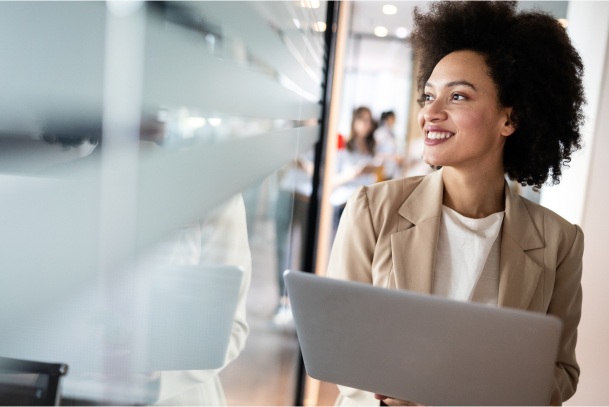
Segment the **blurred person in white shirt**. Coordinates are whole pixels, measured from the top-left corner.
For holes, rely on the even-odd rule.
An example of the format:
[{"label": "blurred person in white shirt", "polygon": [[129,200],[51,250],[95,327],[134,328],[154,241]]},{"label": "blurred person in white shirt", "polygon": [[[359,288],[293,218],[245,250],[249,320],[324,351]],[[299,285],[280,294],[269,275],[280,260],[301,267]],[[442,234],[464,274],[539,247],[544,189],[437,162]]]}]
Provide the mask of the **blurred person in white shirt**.
[{"label": "blurred person in white shirt", "polygon": [[401,176],[401,165],[403,161],[403,157],[398,154],[395,136],[393,129],[396,119],[395,113],[392,111],[386,111],[381,114],[380,125],[378,129],[374,132],[374,136],[376,144],[376,158],[383,162],[384,170],[384,180],[398,178]]}]

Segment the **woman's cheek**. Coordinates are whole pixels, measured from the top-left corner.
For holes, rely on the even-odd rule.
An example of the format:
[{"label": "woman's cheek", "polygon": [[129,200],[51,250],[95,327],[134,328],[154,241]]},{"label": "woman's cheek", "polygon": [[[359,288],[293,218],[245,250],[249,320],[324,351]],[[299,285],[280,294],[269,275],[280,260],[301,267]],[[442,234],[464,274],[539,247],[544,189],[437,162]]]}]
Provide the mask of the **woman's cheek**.
[{"label": "woman's cheek", "polygon": [[485,114],[476,112],[468,111],[463,111],[458,114],[453,114],[453,121],[455,124],[457,129],[459,129],[459,133],[467,134],[469,139],[475,139],[479,138],[480,134],[484,134],[486,129]]},{"label": "woman's cheek", "polygon": [[425,121],[424,116],[426,108],[424,106],[420,111],[417,117],[417,120],[422,132],[425,124]]}]

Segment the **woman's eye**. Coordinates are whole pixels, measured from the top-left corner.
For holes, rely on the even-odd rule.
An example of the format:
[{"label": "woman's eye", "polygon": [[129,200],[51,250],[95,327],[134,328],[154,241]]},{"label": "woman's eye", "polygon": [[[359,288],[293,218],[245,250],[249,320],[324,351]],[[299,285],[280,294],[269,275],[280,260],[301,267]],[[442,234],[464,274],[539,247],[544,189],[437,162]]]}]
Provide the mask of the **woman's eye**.
[{"label": "woman's eye", "polygon": [[463,96],[458,94],[454,94],[453,96],[453,100],[464,100],[467,99]]},{"label": "woman's eye", "polygon": [[424,100],[427,102],[428,101],[433,101],[434,99],[434,97],[433,96],[429,94],[425,94],[424,96]]}]

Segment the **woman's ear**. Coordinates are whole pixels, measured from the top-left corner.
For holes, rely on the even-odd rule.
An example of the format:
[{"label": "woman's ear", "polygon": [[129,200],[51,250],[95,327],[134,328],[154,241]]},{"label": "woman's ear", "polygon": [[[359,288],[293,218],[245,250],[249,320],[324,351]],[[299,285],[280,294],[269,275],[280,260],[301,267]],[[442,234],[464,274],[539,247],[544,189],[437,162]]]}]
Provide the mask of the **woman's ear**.
[{"label": "woman's ear", "polygon": [[512,107],[504,108],[504,114],[503,118],[505,120],[501,128],[500,134],[505,137],[509,136],[514,133],[517,127],[517,121],[515,113]]}]

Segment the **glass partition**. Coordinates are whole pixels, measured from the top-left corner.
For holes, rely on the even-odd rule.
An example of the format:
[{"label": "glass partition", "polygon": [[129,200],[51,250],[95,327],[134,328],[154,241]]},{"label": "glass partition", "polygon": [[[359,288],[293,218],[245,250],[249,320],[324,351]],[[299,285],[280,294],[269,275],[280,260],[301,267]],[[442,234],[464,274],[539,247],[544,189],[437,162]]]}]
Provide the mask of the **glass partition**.
[{"label": "glass partition", "polygon": [[0,287],[0,356],[39,362],[65,363],[70,368],[62,383],[63,404],[292,405],[297,375],[298,346],[281,277],[283,269],[301,267],[312,189],[314,146],[319,138],[326,65],[325,25],[327,3],[318,1],[252,2],[132,2],[0,3],[0,49],[3,53],[0,110],[0,253],[3,282]]}]

